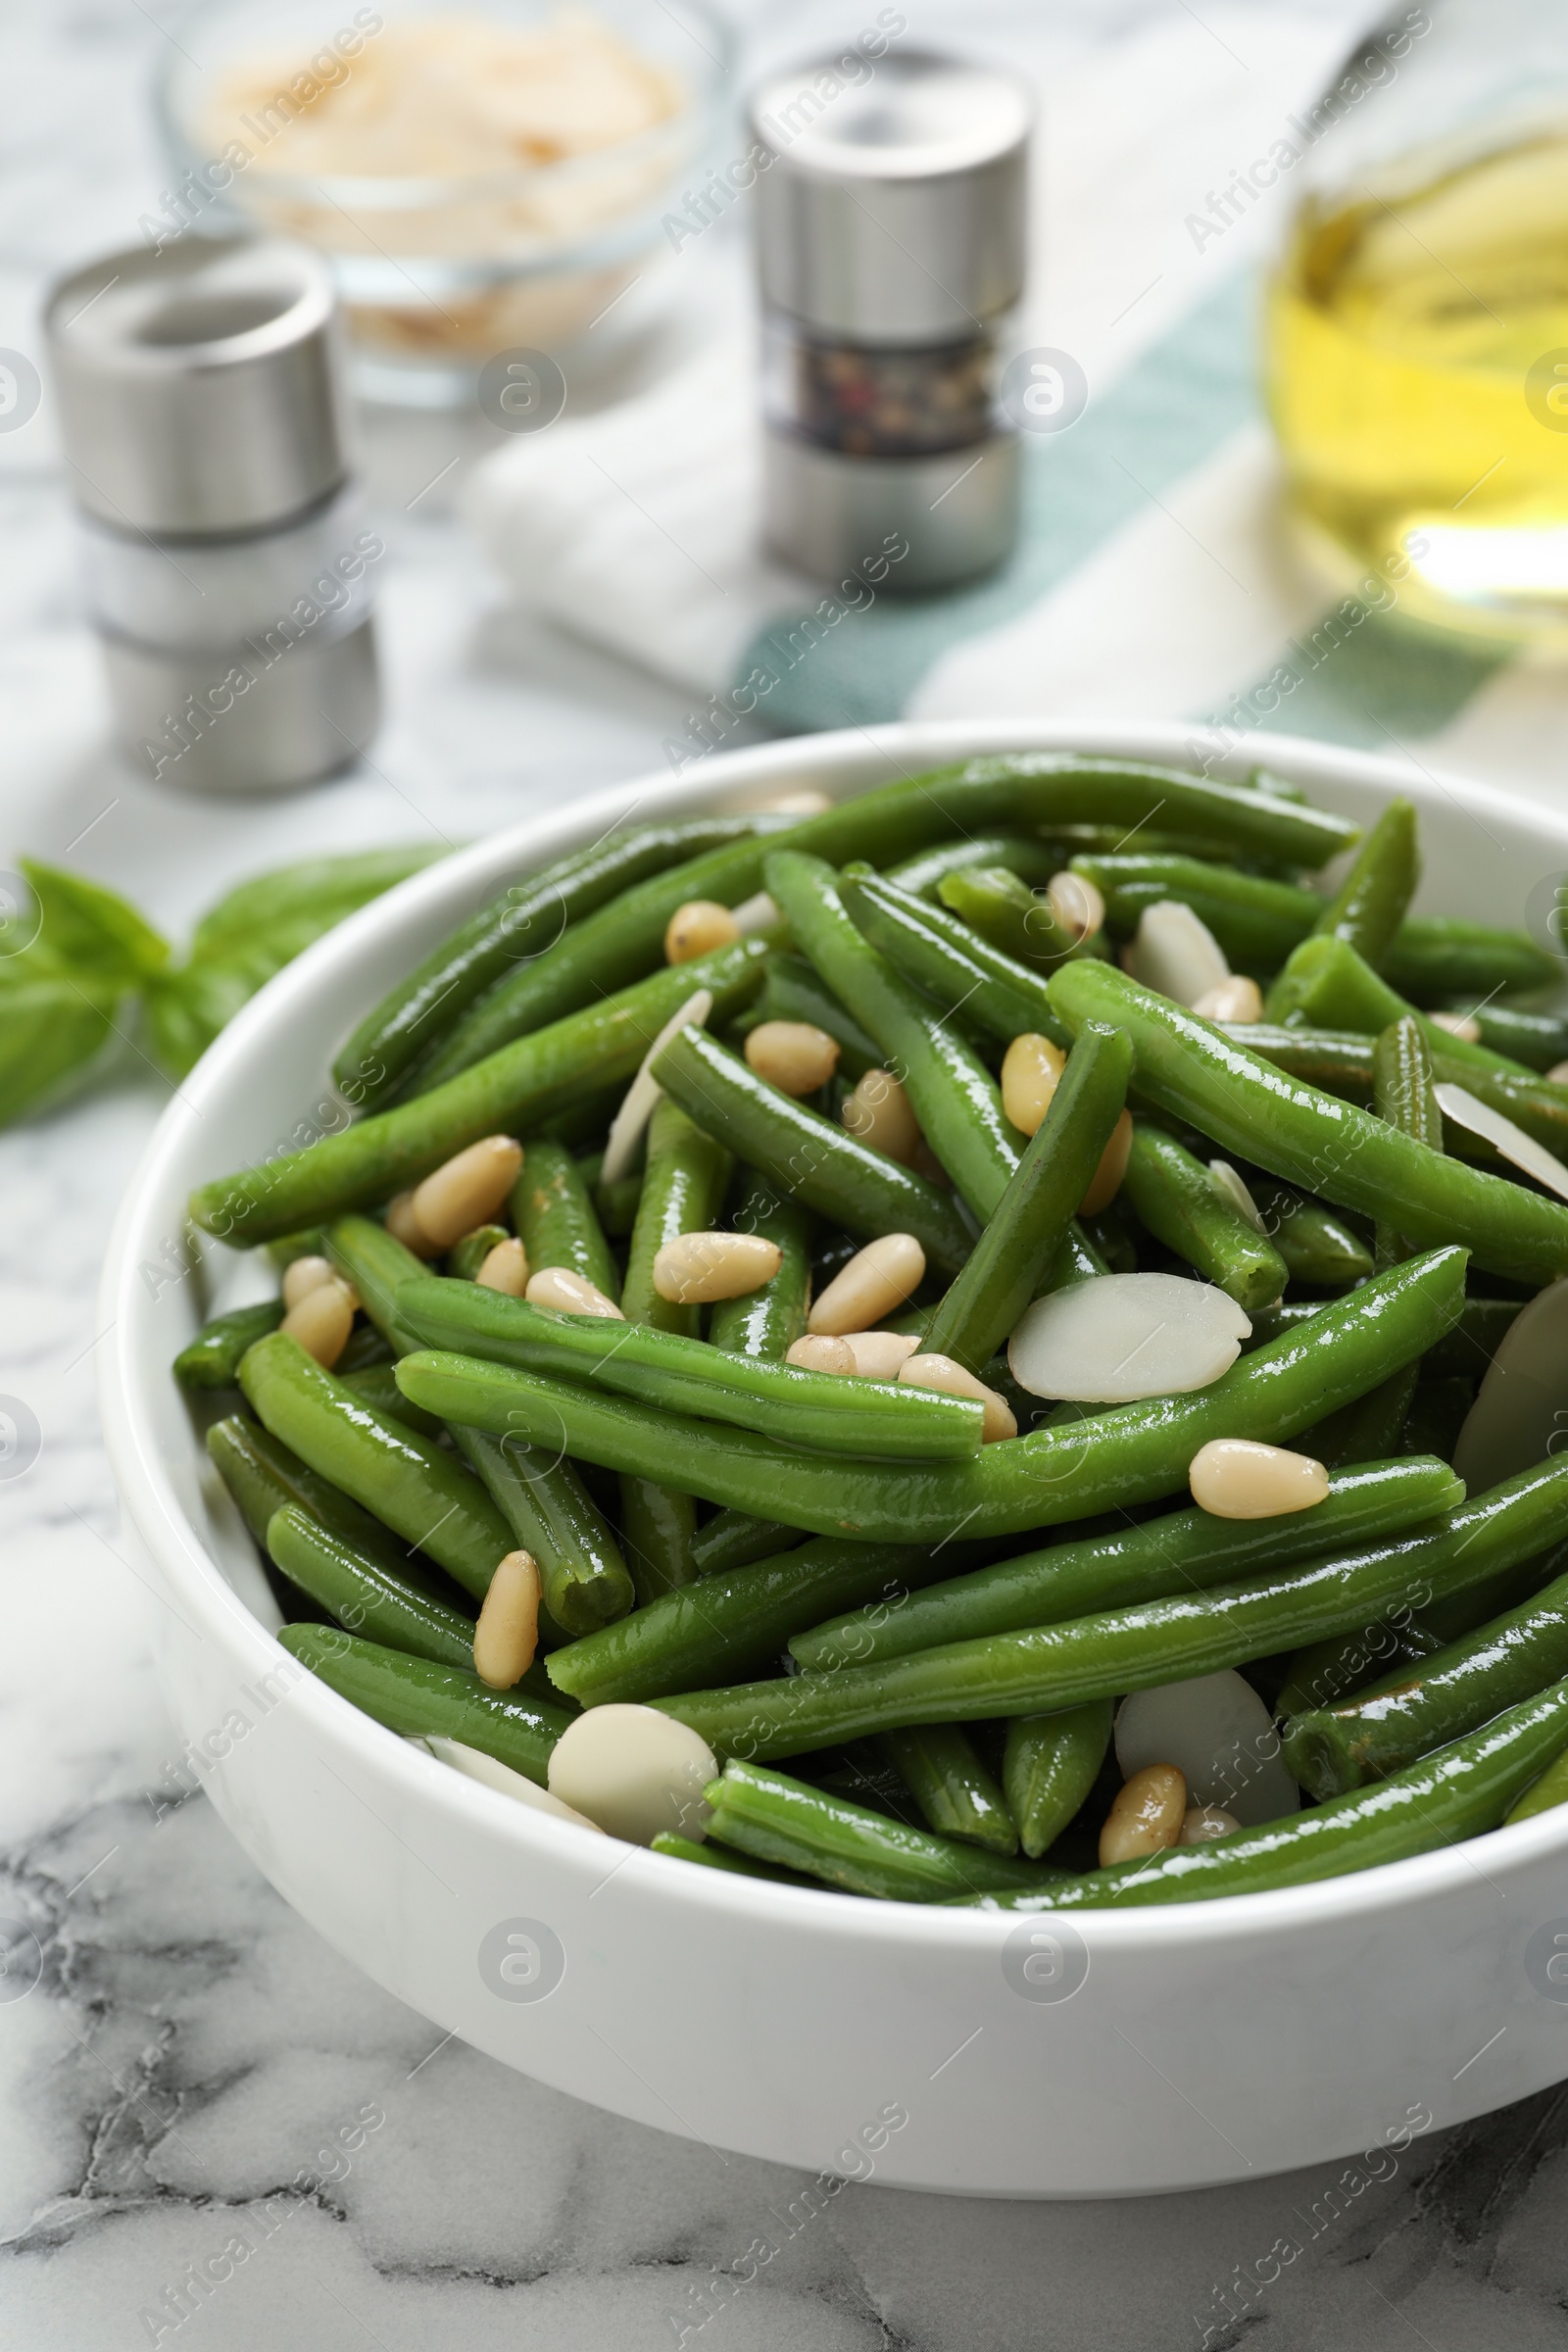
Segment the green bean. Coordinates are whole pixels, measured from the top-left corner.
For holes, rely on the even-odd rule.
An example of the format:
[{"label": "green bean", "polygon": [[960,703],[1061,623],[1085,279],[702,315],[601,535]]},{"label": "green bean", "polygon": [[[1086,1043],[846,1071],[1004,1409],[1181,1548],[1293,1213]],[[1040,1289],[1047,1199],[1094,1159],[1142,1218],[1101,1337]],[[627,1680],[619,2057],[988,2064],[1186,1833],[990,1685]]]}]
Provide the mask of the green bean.
[{"label": "green bean", "polygon": [[1568,1269],[1568,1208],[1498,1177],[1442,1158],[1363,1110],[1284,1075],[1241,1047],[1220,1029],[1102,964],[1082,961],[1061,968],[1049,984],[1058,1012],[1074,1031],[1090,1018],[1126,1027],[1133,1041],[1137,1090],[1166,1114],[1183,1119],[1232,1152],[1343,1206],[1376,1217],[1390,1200],[1399,1200],[1401,1226],[1420,1242],[1461,1241],[1489,1270],[1539,1284]]},{"label": "green bean", "polygon": [[226,1313],[208,1322],[174,1358],[172,1370],[183,1390],[206,1393],[231,1387],[236,1383],[239,1360],[250,1346],[278,1326],[284,1311],[281,1299],[270,1299]]},{"label": "green bean", "polygon": [[[1087,1024],[1073,1047],[1043,1121],[1025,1148],[1019,1166],[968,1259],[932,1315],[923,1337],[926,1350],[946,1354],[978,1375],[1052,1272],[1069,1240],[1073,1212],[1088,1188],[1124,1105],[1132,1051],[1121,1033]],[[1078,1273],[1076,1252],[1071,1252],[1068,1278]]]},{"label": "green bean", "polygon": [[[1423,1033],[1416,1019],[1409,1014],[1390,1024],[1378,1035],[1373,1048],[1373,1105],[1378,1117],[1429,1150],[1443,1152],[1443,1116],[1433,1089],[1431,1062]],[[1384,1266],[1411,1253],[1412,1245],[1386,1220],[1378,1220],[1376,1244],[1377,1263]]]},{"label": "green bean", "polygon": [[929,1466],[839,1461],[783,1448],[772,1441],[453,1354],[421,1353],[403,1358],[397,1373],[404,1392],[450,1421],[520,1435],[634,1476],[654,1477],[678,1460],[683,1483],[710,1500],[766,1517],[785,1507],[791,1521],[809,1531],[877,1541],[939,1541],[961,1523],[976,1540],[1153,1500],[1186,1484],[1191,1457],[1212,1437],[1287,1440],[1325,1411],[1367,1390],[1427,1348],[1458,1312],[1466,1256],[1450,1248],[1390,1271],[1237,1363],[1207,1389],[1117,1407],[985,1446],[972,1461]]},{"label": "green bean", "polygon": [[377,1221],[363,1216],[351,1215],[337,1219],[324,1234],[324,1250],[341,1276],[353,1286],[371,1324],[390,1340],[397,1330],[395,1306],[397,1292],[406,1281],[424,1279],[428,1270],[425,1263]]},{"label": "green bean", "polygon": [[631,988],[525,1037],[435,1090],[291,1152],[197,1188],[190,1212],[202,1229],[237,1243],[261,1242],[309,1218],[324,1218],[382,1200],[420,1178],[471,1142],[535,1122],[589,1082],[612,1085],[632,1077],[660,1029],[702,987],[713,991],[715,1018],[739,1008],[760,983],[766,943],[753,936],[683,965],[668,967]]},{"label": "green bean", "polygon": [[1365,1396],[1340,1408],[1307,1431],[1302,1440],[1304,1449],[1330,1469],[1387,1458],[1397,1449],[1419,1378],[1419,1364],[1411,1363],[1397,1370]]},{"label": "green bean", "polygon": [[775,1772],[764,1772],[732,1762],[706,1792],[712,1811],[707,1835],[760,1860],[805,1872],[845,1891],[895,1900],[930,1902],[998,1890],[1038,1891],[1053,1881],[1036,1866],[918,1830]]},{"label": "green bean", "polygon": [[701,851],[756,832],[748,818],[702,818],[614,833],[513,885],[442,941],[360,1024],[335,1059],[332,1073],[348,1099],[367,1108],[389,1102],[430,1057],[475,999],[508,974],[542,957],[567,928],[630,885]]},{"label": "green bean", "polygon": [[1347,1289],[1373,1272],[1373,1256],[1354,1233],[1320,1201],[1279,1185],[1250,1187],[1266,1234],[1284,1262],[1292,1282],[1303,1282],[1322,1289]]},{"label": "green bean", "polygon": [[1047,884],[1066,861],[1054,845],[1024,835],[991,835],[943,843],[888,868],[888,878],[904,890],[920,897],[931,896],[949,875],[971,867],[1003,867],[1031,884]]},{"label": "green bean", "polygon": [[348,1630],[392,1648],[472,1671],[474,1623],[433,1590],[416,1587],[407,1569],[397,1573],[380,1555],[365,1550],[321,1525],[296,1505],[278,1509],[268,1525],[266,1544],[274,1563],[304,1592]]},{"label": "green bean", "polygon": [[459,1449],[480,1480],[519,1546],[535,1559],[551,1632],[563,1638],[590,1633],[625,1614],[635,1603],[633,1585],[619,1546],[570,1463],[517,1440],[459,1427],[454,1433]]},{"label": "green bean", "polygon": [[1528,1068],[1443,1028],[1404,1000],[1344,939],[1318,935],[1297,950],[1268,997],[1268,1018],[1376,1035],[1405,1016],[1415,1020],[1432,1053],[1471,1070],[1494,1072],[1528,1081],[1535,1076]]},{"label": "green bean", "polygon": [[1039,1898],[996,1897],[1003,1907],[1044,1910],[1090,1908],[1119,1904],[1207,1899],[1318,1881],[1444,1847],[1498,1827],[1521,1791],[1568,1740],[1568,1682],[1561,1683],[1494,1718],[1491,1723],[1366,1790],[1210,1842],[1166,1849],[1161,1853],[1063,1881]]},{"label": "green bean", "polygon": [[1545,1073],[1568,1057],[1568,1018],[1561,1014],[1523,1009],[1495,1001],[1478,1004],[1463,996],[1444,1008],[1476,1020],[1484,1047],[1540,1073]]},{"label": "green bean", "polygon": [[1001,1042],[1023,1032],[1040,1032],[1062,1048],[1071,1041],[1052,1007],[1043,975],[1025,968],[941,906],[928,905],[878,877],[858,870],[844,879],[843,895],[846,907],[870,942],[904,976],[938,1002],[962,1005],[964,1015]]},{"label": "green bean", "polygon": [[333,1369],[345,1380],[352,1374],[385,1366],[393,1361],[395,1352],[374,1323],[368,1319],[356,1323]]},{"label": "green bean", "polygon": [[266,1427],[410,1544],[425,1549],[471,1593],[482,1598],[498,1562],[514,1546],[506,1524],[479,1482],[434,1443],[389,1417],[379,1416],[312,1359],[295,1341],[279,1331],[254,1345],[241,1364],[241,1387]]},{"label": "green bean", "polygon": [[634,1227],[637,1208],[640,1202],[643,1175],[640,1168],[627,1177],[614,1179],[610,1185],[596,1180],[591,1187],[591,1200],[605,1236],[616,1239],[628,1239]]},{"label": "green bean", "polygon": [[793,1530],[776,1521],[757,1518],[736,1510],[719,1509],[701,1526],[692,1545],[694,1563],[702,1579],[769,1558],[805,1540],[803,1531]]},{"label": "green bean", "polygon": [[1281,1297],[1289,1275],[1282,1254],[1221,1189],[1209,1171],[1174,1138],[1153,1123],[1141,1119],[1134,1121],[1133,1141],[1122,1192],[1144,1227],[1247,1310],[1265,1307]]},{"label": "green bean", "polygon": [[853,1006],[882,1050],[885,1063],[903,1082],[926,1141],[978,1220],[991,1216],[1020,1159],[1022,1140],[1005,1116],[995,1079],[948,1021],[870,945],[848,913],[833,869],[821,861],[781,851],[768,858],[764,868],[768,889],[788,919],[793,937],[833,992]]},{"label": "green bean", "polygon": [[[1099,1272],[1131,1273],[1139,1270],[1138,1252],[1124,1218],[1113,1201],[1106,1209],[1079,1218],[1079,1230],[1088,1250],[1101,1261],[1093,1270]],[[1081,1259],[1074,1253],[1077,1269],[1070,1279],[1085,1279]]]},{"label": "green bean", "polygon": [[862,1609],[797,1633],[789,1647],[801,1669],[810,1672],[883,1659],[1108,1610],[1234,1580],[1306,1557],[1384,1540],[1459,1506],[1465,1491],[1446,1463],[1408,1456],[1335,1474],[1326,1499],[1309,1510],[1266,1521],[1221,1521],[1195,1506],[1104,1534],[1087,1535],[960,1575],[951,1571],[897,1608]]},{"label": "green bean", "polygon": [[695,1728],[718,1753],[760,1759],[794,1754],[901,1724],[955,1722],[1049,1712],[1216,1671],[1355,1627],[1384,1607],[1464,1588],[1525,1560],[1568,1527],[1568,1462],[1537,1466],[1455,1511],[1438,1529],[1310,1560],[1302,1566],[1054,1625],[987,1637],[878,1663],[659,1699],[659,1708]]},{"label": "green bean", "polygon": [[654,1326],[561,1313],[474,1286],[428,1278],[406,1286],[398,1301],[405,1326],[423,1346],[449,1348],[550,1378],[585,1381],[654,1405],[775,1437],[785,1443],[849,1456],[960,1460],[978,1453],[983,1414],[980,1402],[885,1381],[850,1380],[762,1357],[745,1357]]},{"label": "green bean", "polygon": [[846,1009],[805,957],[776,950],[768,958],[765,981],[758,1008],[760,1017],[809,1023],[833,1037],[840,1045],[839,1072],[852,1086],[872,1067],[881,1067],[881,1049],[858,1019]]},{"label": "green bean", "polygon": [[474,1281],[487,1256],[496,1246],[512,1238],[509,1227],[487,1222],[457,1241],[448,1254],[448,1272],[456,1279]]},{"label": "green bean", "polygon": [[687,1492],[672,1490],[653,1478],[623,1472],[619,1481],[621,1544],[640,1610],[664,1594],[692,1584],[699,1575],[692,1553],[697,1525],[696,1498]]},{"label": "green bean", "polygon": [[941,904],[996,948],[1031,969],[1049,969],[1068,957],[1091,952],[1090,946],[1056,921],[1047,898],[1032,891],[1027,884],[1004,866],[965,867],[947,876],[937,891]]},{"label": "green bean", "polygon": [[275,1238],[266,1246],[266,1255],[270,1264],[281,1274],[300,1256],[320,1254],[325,1250],[324,1235],[319,1227],[311,1226]]},{"label": "green bean", "polygon": [[334,1375],[342,1386],[367,1404],[378,1415],[391,1417],[427,1436],[439,1436],[442,1426],[438,1420],[411,1402],[397,1387],[391,1360],[362,1370],[345,1372],[334,1365]]},{"label": "green bean", "polygon": [[1568,1799],[1568,1746],[1565,1746],[1540,1776],[1532,1781],[1504,1817],[1505,1827],[1555,1807]]},{"label": "green bean", "polygon": [[431,1736],[451,1739],[488,1754],[540,1786],[546,1785],[549,1754],[572,1718],[567,1708],[531,1695],[497,1690],[483,1684],[476,1674],[317,1625],[285,1625],[277,1638],[282,1646],[338,1694],[387,1728],[406,1737]]},{"label": "green bean", "polygon": [[1325,1709],[1297,1714],[1287,1725],[1282,1751],[1287,1767],[1315,1799],[1324,1800],[1399,1771],[1436,1747],[1453,1740],[1568,1674],[1568,1575],[1559,1575],[1521,1605],[1420,1661]]},{"label": "green bean", "polygon": [[631,1241],[621,1302],[627,1321],[662,1332],[695,1338],[701,1326],[701,1307],[663,1298],[654,1286],[654,1260],[663,1245],[689,1232],[711,1230],[715,1226],[730,1173],[729,1153],[667,1098],[657,1104],[649,1129],[646,1175]]},{"label": "green bean", "polygon": [[1103,1215],[1070,1219],[1067,1232],[1044,1290],[1054,1291],[1067,1287],[1071,1283],[1093,1278],[1114,1270],[1091,1234],[1091,1227],[1102,1233],[1106,1230]]},{"label": "green bean", "polygon": [[1344,941],[1376,970],[1398,931],[1419,881],[1420,865],[1415,808],[1407,799],[1396,798],[1384,808],[1361,844],[1339,891],[1317,916],[1314,933]]},{"label": "green bean", "polygon": [[585,1176],[570,1152],[558,1143],[541,1138],[525,1143],[523,1166],[512,1195],[511,1211],[514,1227],[523,1244],[530,1271],[551,1267],[564,1267],[595,1285],[608,1298],[619,1303],[619,1275],[596,1212]]},{"label": "green bean", "polygon": [[1109,1748],[1114,1719],[1114,1701],[1106,1698],[1053,1715],[1017,1717],[1008,1726],[1004,1759],[1003,1784],[1025,1856],[1040,1859],[1088,1800]]},{"label": "green bean", "polygon": [[887,1731],[879,1744],[913,1796],[930,1831],[979,1846],[989,1852],[1014,1855],[1020,1842],[1003,1788],[981,1759],[966,1732],[956,1725],[913,1726]]},{"label": "green bean", "polygon": [[661,1832],[654,1838],[650,1850],[677,1859],[726,1873],[823,1891],[819,1883],[803,1873],[761,1862],[721,1845],[695,1842],[675,1833]]},{"label": "green bean", "polygon": [[710,1312],[709,1337],[711,1347],[744,1356],[780,1361],[806,1329],[809,1294],[812,1222],[807,1213],[760,1175],[746,1170],[743,1194],[732,1221],[735,1229],[772,1242],[782,1252],[778,1271],[755,1293],[716,1302]]},{"label": "green bean", "polygon": [[256,1543],[266,1550],[268,1527],[274,1513],[285,1506],[297,1506],[328,1530],[363,1550],[391,1545],[387,1528],[332,1483],[306,1465],[294,1451],[246,1414],[235,1413],[213,1425],[206,1434],[207,1450]]},{"label": "green bean", "polygon": [[[1231,1041],[1297,1077],[1300,1077],[1330,1093],[1363,1103],[1374,1100],[1375,1040],[1366,1034],[1235,1024],[1226,1030]],[[1450,1059],[1443,1050],[1444,1031],[1424,1035],[1434,1079],[1460,1086],[1508,1116],[1564,1160],[1568,1160],[1568,1089],[1529,1075],[1515,1076]],[[1491,1149],[1450,1122],[1444,1127],[1444,1143],[1450,1155],[1464,1157],[1491,1156]]]},{"label": "green bean", "polygon": [[1275,1714],[1286,1718],[1333,1703],[1337,1698],[1359,1688],[1371,1668],[1428,1656],[1441,1644],[1426,1632],[1414,1607],[1396,1602],[1382,1618],[1302,1647],[1289,1659],[1285,1681],[1275,1699]]},{"label": "green bean", "polygon": [[1380,968],[1391,985],[1419,1004],[1440,1004],[1451,996],[1487,997],[1498,989],[1534,989],[1561,982],[1562,959],[1541,948],[1523,932],[1480,925],[1452,917],[1408,917],[1389,950]]},{"label": "green bean", "polygon": [[1423,1373],[1431,1378],[1460,1377],[1479,1381],[1494,1356],[1502,1339],[1521,1309],[1519,1300],[1482,1298],[1466,1299],[1458,1322],[1423,1358]]},{"label": "green bean", "polygon": [[1255,974],[1276,970],[1312,929],[1324,903],[1315,893],[1181,855],[1130,852],[1099,856],[1076,856],[1071,869],[1095,883],[1104,897],[1108,931],[1122,938],[1134,933],[1147,906],[1173,900],[1191,906],[1215,938],[1233,968]]},{"label": "green bean", "polygon": [[972,1245],[968,1227],[952,1197],[767,1084],[703,1031],[687,1026],[658,1055],[652,1074],[673,1099],[711,1135],[805,1207],[865,1239],[899,1230],[914,1234],[933,1265],[951,1274],[962,1264]]}]

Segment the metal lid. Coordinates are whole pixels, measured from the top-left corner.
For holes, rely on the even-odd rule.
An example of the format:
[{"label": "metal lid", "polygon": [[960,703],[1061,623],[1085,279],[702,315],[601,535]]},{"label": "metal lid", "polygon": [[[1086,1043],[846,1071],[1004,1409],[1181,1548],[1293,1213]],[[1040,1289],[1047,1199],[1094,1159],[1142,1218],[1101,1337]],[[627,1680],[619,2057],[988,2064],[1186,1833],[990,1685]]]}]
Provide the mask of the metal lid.
[{"label": "metal lid", "polygon": [[327,270],[309,251],[280,241],[185,237],[159,253],[143,246],[107,257],[58,281],[46,304],[45,323],[68,461],[80,506],[111,527],[162,536],[223,534],[264,527],[299,513],[331,491],[344,476],[346,432],[333,289]]},{"label": "metal lid", "polygon": [[1034,106],[1026,83],[1004,71],[926,52],[910,52],[868,63],[865,80],[845,86],[840,61],[825,59],[772,78],[752,100],[753,136],[772,157],[758,178],[759,256],[763,298],[814,329],[867,344],[914,344],[959,339],[1015,303],[1023,290],[1026,263],[1026,159]]}]

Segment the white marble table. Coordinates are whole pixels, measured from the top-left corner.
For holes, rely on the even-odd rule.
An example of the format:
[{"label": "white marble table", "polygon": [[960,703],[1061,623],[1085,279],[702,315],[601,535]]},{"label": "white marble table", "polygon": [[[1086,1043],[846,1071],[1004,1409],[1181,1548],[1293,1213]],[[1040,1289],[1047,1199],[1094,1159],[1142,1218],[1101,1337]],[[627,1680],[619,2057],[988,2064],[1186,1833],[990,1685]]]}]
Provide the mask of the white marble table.
[{"label": "white marble table", "polygon": [[[1034,2346],[1150,2352],[1248,2340],[1268,2352],[1426,2344],[1437,2352],[1520,2352],[1561,2343],[1568,2291],[1568,2090],[1542,2097],[1381,2162],[1146,2203],[988,2206],[852,2185],[805,2226],[789,2214],[797,2178],[581,2108],[442,2036],[345,1966],[270,1892],[199,1794],[173,1807],[161,1797],[178,1748],[147,1664],[155,1598],[124,1567],[93,1405],[95,1277],[110,1216],[165,1091],[130,1047],[113,1082],[45,1121],[0,1136],[0,1388],[37,1415],[43,1451],[24,1475],[0,1479],[0,1914],[14,1956],[0,1992],[0,2342],[37,2352],[104,2352],[153,2343],[252,2352],[513,2348],[822,2352],[1018,2352]],[[74,617],[69,518],[46,420],[1,440],[0,864],[26,850],[110,878],[175,931],[231,878],[316,846],[466,834],[649,765],[684,712],[675,694],[508,614],[451,520],[450,498],[477,447],[465,428],[379,420],[370,433],[370,485],[390,546],[383,622],[392,710],[371,765],[301,799],[261,806],[177,801],[133,779],[109,757],[93,650]],[[16,15],[0,31],[12,122],[0,206],[0,343],[35,348],[32,309],[45,270],[129,237],[160,182],[140,92],[162,32],[138,0]],[[29,1990],[24,1931],[37,1937],[43,1973]],[[1000,6],[987,30],[1004,40],[1020,12]],[[1105,10],[1107,32],[1151,11]]]}]

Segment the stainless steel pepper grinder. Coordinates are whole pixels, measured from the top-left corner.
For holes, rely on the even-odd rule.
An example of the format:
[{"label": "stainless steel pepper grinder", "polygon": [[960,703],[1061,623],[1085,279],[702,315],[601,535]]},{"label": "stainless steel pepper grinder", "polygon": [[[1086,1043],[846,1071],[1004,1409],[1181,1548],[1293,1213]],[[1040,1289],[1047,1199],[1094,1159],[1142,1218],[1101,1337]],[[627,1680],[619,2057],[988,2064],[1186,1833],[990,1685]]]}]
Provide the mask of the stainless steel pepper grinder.
[{"label": "stainless steel pepper grinder", "polygon": [[107,257],[59,280],[46,302],[45,328],[71,480],[80,514],[87,601],[103,645],[120,746],[144,777],[202,792],[271,792],[310,784],[351,761],[374,737],[380,705],[371,608],[383,542],[365,520],[350,472],[337,316],[330,277],[314,255],[281,241],[189,237],[156,253],[143,247]]},{"label": "stainless steel pepper grinder", "polygon": [[764,528],[773,551],[811,574],[831,578],[894,552],[885,586],[905,590],[943,587],[991,568],[1010,551],[1017,530],[1018,438],[999,396],[1026,269],[1026,170],[1033,102],[1024,82],[999,70],[926,52],[884,55],[849,87],[832,58],[776,76],[754,97],[758,253],[763,313]]}]

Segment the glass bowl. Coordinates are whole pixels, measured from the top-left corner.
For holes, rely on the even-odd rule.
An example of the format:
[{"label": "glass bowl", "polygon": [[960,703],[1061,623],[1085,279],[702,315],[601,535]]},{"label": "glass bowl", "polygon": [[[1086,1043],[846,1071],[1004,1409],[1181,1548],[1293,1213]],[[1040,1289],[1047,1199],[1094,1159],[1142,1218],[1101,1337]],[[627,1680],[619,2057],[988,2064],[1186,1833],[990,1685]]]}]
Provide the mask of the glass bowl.
[{"label": "glass bowl", "polygon": [[[367,396],[426,408],[468,400],[487,360],[527,349],[562,356],[604,319],[611,338],[647,321],[665,297],[663,266],[685,240],[666,233],[664,215],[687,212],[715,147],[732,49],[728,30],[702,0],[597,0],[581,9],[541,0],[390,0],[353,10],[342,0],[203,0],[168,46],[155,100],[174,182],[142,229],[152,244],[244,225],[314,246],[331,265],[350,324],[355,387]],[[505,112],[510,80],[482,43],[496,33],[597,40],[612,74],[607,111],[586,123],[580,151],[514,165],[507,150],[547,148],[544,127],[574,103],[584,121],[583,89],[558,88],[559,111],[552,119],[525,75],[511,75],[510,98],[535,114],[526,133]],[[336,169],[331,147],[355,139],[354,170]],[[376,122],[376,102],[393,88],[399,119]],[[479,128],[445,112],[451,91]],[[470,144],[480,169],[454,168]]]}]

